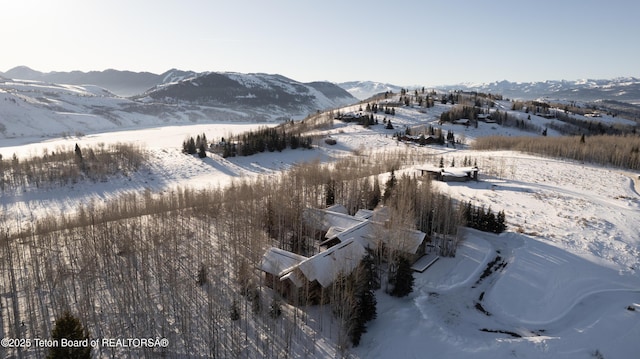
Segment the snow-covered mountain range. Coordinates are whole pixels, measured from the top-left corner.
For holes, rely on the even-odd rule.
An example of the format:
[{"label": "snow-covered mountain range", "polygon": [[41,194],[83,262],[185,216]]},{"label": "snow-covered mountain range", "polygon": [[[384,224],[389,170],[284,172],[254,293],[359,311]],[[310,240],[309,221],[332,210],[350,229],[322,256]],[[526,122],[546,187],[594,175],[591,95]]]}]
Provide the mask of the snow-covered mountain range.
[{"label": "snow-covered mountain range", "polygon": [[[509,98],[532,99],[547,97],[555,99],[587,101],[606,100],[612,100],[636,104],[640,104],[640,79],[632,77],[622,77],[613,79],[591,79],[571,81],[563,80],[553,80],[538,82],[513,82],[505,80],[487,83],[463,83],[452,85],[435,86],[435,90],[450,91],[456,90],[475,91],[488,93],[501,94]],[[362,100],[387,91],[398,92],[403,88],[412,89],[417,86],[401,86],[370,81],[351,81],[337,84],[354,96]]]},{"label": "snow-covered mountain range", "polygon": [[570,81],[565,80],[536,82],[516,82],[504,81],[476,84],[468,83],[438,87],[444,90],[451,90],[458,89],[478,91],[489,93],[498,93],[511,98],[533,99],[542,97],[546,97],[569,100],[591,101],[602,100],[612,100],[640,104],[640,79],[632,77],[624,77],[626,78],[605,79],[593,80],[593,79]]},{"label": "snow-covered mountain range", "polygon": [[[161,75],[142,73],[125,73],[112,70],[97,73],[51,73],[43,75],[27,68],[17,68],[0,76],[0,138],[55,136],[77,133],[91,133],[142,126],[147,127],[171,124],[232,121],[255,122],[273,121],[282,118],[301,118],[313,113],[354,103],[358,100],[336,85],[326,82],[314,82],[306,84],[278,75],[227,73],[206,73],[198,74],[173,69]],[[108,80],[130,89],[140,89],[150,84],[141,94],[127,98],[114,94],[120,87],[111,85]],[[129,80],[118,81],[130,75]],[[57,77],[58,82],[49,82]]]},{"label": "snow-covered mountain range", "polygon": [[251,108],[279,108],[297,114],[308,113],[353,103],[357,101],[353,96],[336,85],[328,82],[320,82],[302,83],[280,75],[262,74],[221,73],[211,72],[196,75],[180,81],[159,85],[139,96],[133,97],[144,101],[181,102],[204,105],[232,107],[236,109]]},{"label": "snow-covered mountain range", "polygon": [[46,73],[35,70],[25,66],[19,66],[0,74],[6,78],[37,81],[49,83],[80,85],[90,84],[102,87],[119,96],[131,96],[139,94],[160,83],[175,81],[176,79],[196,75],[191,71],[182,71],[173,69],[159,75],[148,72],[142,72],[122,71],[110,69],[109,70],[84,72],[80,71],[62,72],[50,72]]}]

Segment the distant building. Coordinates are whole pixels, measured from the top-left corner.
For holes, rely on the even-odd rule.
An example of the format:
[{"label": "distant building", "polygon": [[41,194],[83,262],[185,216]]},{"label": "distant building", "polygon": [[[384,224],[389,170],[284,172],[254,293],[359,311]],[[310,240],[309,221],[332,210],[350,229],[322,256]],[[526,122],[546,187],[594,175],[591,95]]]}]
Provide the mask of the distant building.
[{"label": "distant building", "polygon": [[468,126],[471,124],[471,120],[469,119],[463,119],[465,118],[461,119],[453,120],[452,123],[455,124],[463,125]]},{"label": "distant building", "polygon": [[420,172],[421,176],[428,176],[435,180],[446,182],[464,182],[472,180],[478,181],[478,167],[453,167],[441,168],[433,166],[421,166],[416,169]]},{"label": "distant building", "polygon": [[478,114],[477,116],[477,120],[482,122],[489,123],[495,123],[497,122],[493,119],[492,119],[490,114]]}]

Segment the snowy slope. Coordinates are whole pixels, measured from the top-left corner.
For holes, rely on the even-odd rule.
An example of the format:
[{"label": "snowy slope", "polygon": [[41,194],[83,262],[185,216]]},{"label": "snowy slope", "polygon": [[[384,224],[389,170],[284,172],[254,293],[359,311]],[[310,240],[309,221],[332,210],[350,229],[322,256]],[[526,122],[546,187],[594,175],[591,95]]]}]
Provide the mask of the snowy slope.
[{"label": "snowy slope", "polygon": [[[230,74],[228,78],[220,75],[211,75],[183,78],[189,74],[174,71],[167,74],[165,80],[172,81],[155,89],[139,100],[121,98],[96,85],[65,85],[26,80],[0,79],[0,138],[32,138],[65,136],[71,134],[86,134],[133,128],[162,126],[172,124],[184,124],[237,121],[246,122],[266,122],[284,118],[302,118],[312,113],[357,101],[345,91],[328,88],[322,83],[314,83],[308,86],[276,75],[258,75]],[[232,92],[228,86],[206,88],[214,76],[223,78],[236,85]],[[213,101],[216,93],[224,94]],[[233,81],[232,77],[245,84]]]},{"label": "snowy slope", "polygon": [[159,86],[146,92],[140,97],[175,103],[184,103],[219,106],[228,106],[238,109],[246,109],[255,110],[266,107],[270,108],[274,112],[279,112],[290,117],[299,117],[321,110],[331,109],[353,103],[358,101],[347,92],[332,84],[319,82],[304,84],[280,75],[264,74],[260,73],[252,74],[210,72],[201,74],[180,81]]}]

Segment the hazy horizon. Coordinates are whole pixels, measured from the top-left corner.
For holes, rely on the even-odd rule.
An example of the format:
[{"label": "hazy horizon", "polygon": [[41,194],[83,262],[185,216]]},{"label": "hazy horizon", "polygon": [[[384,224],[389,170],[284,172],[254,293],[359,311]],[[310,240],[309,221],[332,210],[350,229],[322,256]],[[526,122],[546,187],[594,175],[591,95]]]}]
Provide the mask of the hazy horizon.
[{"label": "hazy horizon", "polygon": [[4,4],[5,28],[11,30],[11,36],[6,36],[0,68],[8,70],[20,65],[44,72],[119,70],[160,74],[172,68],[202,72],[278,73],[302,82],[319,81],[341,82],[364,80],[403,85],[438,85],[502,81],[529,82],[552,80],[606,79],[622,77],[640,77],[637,65],[640,54],[634,38],[640,31],[640,22],[635,20],[640,4],[626,1],[530,1],[514,3],[506,0],[498,0],[478,5],[459,0],[447,3],[414,1],[393,4],[382,1],[362,1],[313,3],[289,1],[260,2],[254,1],[214,3],[202,0],[125,2],[121,0],[104,3],[64,0],[53,2],[25,1]]}]

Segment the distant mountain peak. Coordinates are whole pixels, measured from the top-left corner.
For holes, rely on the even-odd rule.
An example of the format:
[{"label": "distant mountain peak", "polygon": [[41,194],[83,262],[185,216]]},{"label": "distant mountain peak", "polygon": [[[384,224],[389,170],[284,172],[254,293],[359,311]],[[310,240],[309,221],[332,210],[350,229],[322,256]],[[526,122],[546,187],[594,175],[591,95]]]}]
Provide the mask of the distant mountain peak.
[{"label": "distant mountain peak", "polygon": [[488,83],[473,84],[469,83],[456,85],[440,86],[438,88],[445,91],[458,90],[478,91],[499,94],[512,98],[534,99],[544,97],[552,97],[557,99],[591,101],[602,100],[613,100],[632,103],[640,103],[640,79],[632,77],[619,77],[611,79],[548,80],[535,82],[513,82],[505,80]]},{"label": "distant mountain peak", "polygon": [[251,73],[247,74],[232,72],[209,72],[195,75],[180,81],[164,84],[151,89],[139,97],[148,98],[157,101],[161,100],[210,106],[217,106],[223,104],[227,106],[246,109],[254,109],[270,107],[284,115],[295,116],[306,115],[315,111],[338,107],[357,102],[355,98],[336,85],[326,82],[317,82],[305,84],[278,74]]},{"label": "distant mountain peak", "polygon": [[402,87],[395,85],[390,84],[371,81],[351,81],[347,82],[340,83],[337,85],[344,89],[352,95],[360,100],[364,100],[376,95],[389,91],[396,93],[401,91]]}]

